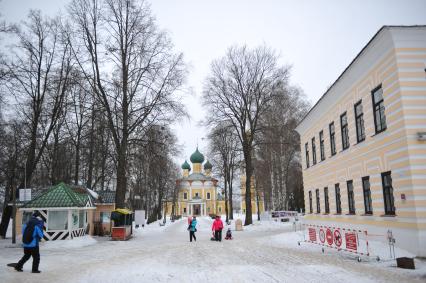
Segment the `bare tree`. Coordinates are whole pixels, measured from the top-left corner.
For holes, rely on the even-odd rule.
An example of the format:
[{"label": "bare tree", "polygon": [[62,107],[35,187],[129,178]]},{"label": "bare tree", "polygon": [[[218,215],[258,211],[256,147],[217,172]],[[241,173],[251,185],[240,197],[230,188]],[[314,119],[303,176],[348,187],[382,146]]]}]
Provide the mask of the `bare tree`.
[{"label": "bare tree", "polygon": [[289,209],[290,200],[294,203],[294,198],[300,196],[296,190],[301,188],[298,185],[298,179],[302,176],[296,172],[299,167],[300,155],[299,136],[295,130],[295,128],[308,109],[308,105],[305,100],[303,93],[300,89],[285,84],[277,90],[271,101],[269,111],[263,115],[260,122],[262,130],[260,135],[256,136],[256,165],[257,176],[256,180],[265,197],[265,208],[274,210]]},{"label": "bare tree", "polygon": [[251,50],[244,46],[242,47],[230,47],[223,58],[216,60],[212,63],[210,76],[206,79],[203,98],[205,103],[210,109],[213,114],[209,120],[210,123],[220,123],[224,121],[229,121],[237,134],[241,144],[245,164],[246,184],[246,210],[245,225],[252,224],[251,189],[251,177],[253,174],[253,166],[252,161],[255,138],[260,129],[259,119],[267,111],[271,100],[275,90],[277,88],[287,80],[288,72],[288,68],[278,66],[278,56],[270,49],[266,47],[260,47]]},{"label": "bare tree", "polygon": [[143,132],[144,128],[162,119],[166,120],[183,114],[183,108],[175,95],[176,91],[182,86],[185,76],[185,72],[181,54],[173,54],[172,45],[167,35],[158,30],[147,3],[131,0],[126,1],[116,0],[74,0],[70,6],[70,12],[75,23],[75,29],[73,43],[73,50],[78,60],[81,70],[94,93],[97,101],[102,106],[113,141],[117,160],[116,207],[124,207],[127,187],[128,154],[129,144],[136,132]]},{"label": "bare tree", "polygon": [[211,160],[215,165],[214,167],[223,178],[224,182],[225,205],[226,221],[233,218],[233,182],[235,173],[239,164],[240,152],[238,138],[233,130],[232,125],[228,124],[218,125],[212,129],[208,137],[210,141],[210,146],[209,146],[212,158]]},{"label": "bare tree", "polygon": [[[62,26],[59,18],[54,19],[44,18],[39,11],[30,11],[27,21],[23,23],[22,27],[16,29],[14,33],[18,39],[16,45],[11,48],[8,58],[4,58],[1,63],[6,72],[6,77],[4,86],[9,93],[15,98],[18,109],[16,109],[25,127],[26,138],[28,142],[26,146],[25,176],[21,179],[19,187],[23,187],[25,183],[30,185],[37,165],[41,159],[45,150],[52,132],[61,116],[70,79],[69,75],[72,68],[72,58],[69,46],[62,36]],[[8,222],[2,222],[0,226],[7,226]],[[10,213],[3,219],[10,219]]]}]

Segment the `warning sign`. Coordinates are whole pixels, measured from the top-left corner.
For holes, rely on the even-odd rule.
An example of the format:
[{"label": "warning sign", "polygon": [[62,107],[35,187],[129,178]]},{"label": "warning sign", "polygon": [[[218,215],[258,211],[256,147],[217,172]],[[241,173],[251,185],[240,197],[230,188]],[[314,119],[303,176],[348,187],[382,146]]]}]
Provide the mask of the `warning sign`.
[{"label": "warning sign", "polygon": [[345,251],[362,255],[370,256],[368,241],[368,234],[366,230],[351,229],[344,227],[336,227],[319,225],[307,224],[303,224],[306,228],[304,232],[304,236],[305,242],[308,242],[331,248],[337,249],[339,251]]},{"label": "warning sign", "polygon": [[333,234],[334,234],[334,242],[337,247],[340,247],[342,244],[342,239],[341,235],[340,230],[336,229]]},{"label": "warning sign", "polygon": [[323,229],[320,229],[319,234],[319,238],[322,244],[323,243],[325,242],[325,233]]},{"label": "warning sign", "polygon": [[316,229],[314,228],[310,228],[308,229],[309,231],[309,240],[313,242],[316,242]]},{"label": "warning sign", "polygon": [[333,234],[331,230],[329,229],[326,230],[326,235],[327,243],[330,245],[334,244],[333,243]]},{"label": "warning sign", "polygon": [[357,251],[357,238],[356,233],[350,232],[349,233],[345,233],[346,249],[354,251]]}]

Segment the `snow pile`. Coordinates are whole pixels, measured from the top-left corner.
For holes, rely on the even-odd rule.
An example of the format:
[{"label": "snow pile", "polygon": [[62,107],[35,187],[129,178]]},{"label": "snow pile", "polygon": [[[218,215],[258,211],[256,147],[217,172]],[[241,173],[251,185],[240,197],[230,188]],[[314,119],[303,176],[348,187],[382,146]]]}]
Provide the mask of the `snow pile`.
[{"label": "snow pile", "polygon": [[76,237],[72,239],[63,240],[49,241],[41,242],[40,245],[43,249],[49,250],[64,249],[72,249],[85,247],[97,244],[98,241],[92,237],[88,235],[84,236],[78,237]]},{"label": "snow pile", "polygon": [[272,221],[254,221],[253,224],[246,226],[243,227],[243,230],[252,231],[272,231],[284,229],[289,229],[293,227],[293,223],[287,222],[282,222],[276,221],[270,220]]}]

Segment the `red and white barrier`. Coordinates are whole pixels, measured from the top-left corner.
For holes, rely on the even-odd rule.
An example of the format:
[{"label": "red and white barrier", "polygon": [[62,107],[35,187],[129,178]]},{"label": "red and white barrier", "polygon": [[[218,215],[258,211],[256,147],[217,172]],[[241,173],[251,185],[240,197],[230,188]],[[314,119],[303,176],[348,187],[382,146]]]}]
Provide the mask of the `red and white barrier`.
[{"label": "red and white barrier", "polygon": [[303,224],[305,227],[305,232],[304,236],[305,242],[313,243],[327,247],[345,251],[361,255],[369,256],[370,255],[368,243],[368,235],[367,230],[359,230],[335,227],[318,225],[307,224]]}]

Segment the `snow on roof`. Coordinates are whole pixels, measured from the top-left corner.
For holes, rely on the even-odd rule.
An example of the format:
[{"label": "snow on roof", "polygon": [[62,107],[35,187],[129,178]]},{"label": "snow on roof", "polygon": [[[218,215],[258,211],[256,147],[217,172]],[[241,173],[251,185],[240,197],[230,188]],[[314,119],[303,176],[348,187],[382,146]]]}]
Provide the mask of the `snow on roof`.
[{"label": "snow on roof", "polygon": [[95,192],[92,190],[88,188],[87,189],[87,190],[94,199],[98,199],[99,197],[99,195]]}]

